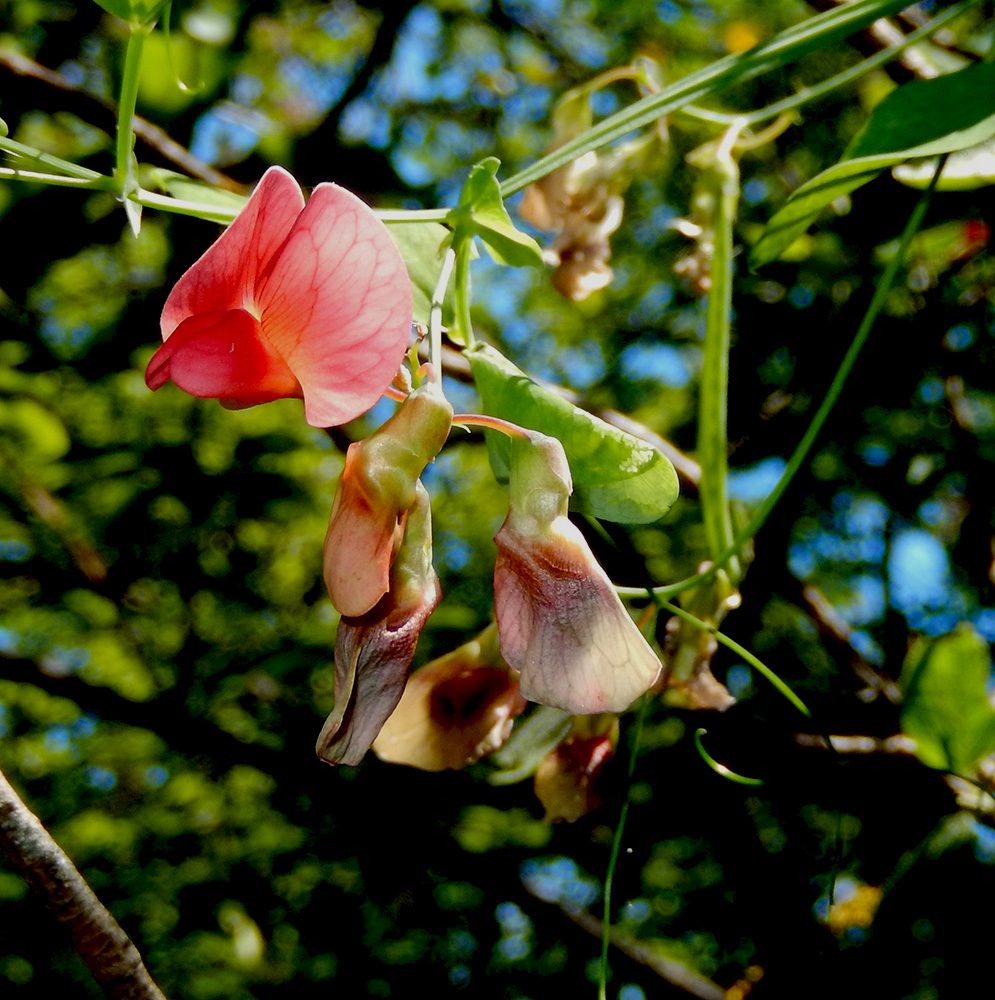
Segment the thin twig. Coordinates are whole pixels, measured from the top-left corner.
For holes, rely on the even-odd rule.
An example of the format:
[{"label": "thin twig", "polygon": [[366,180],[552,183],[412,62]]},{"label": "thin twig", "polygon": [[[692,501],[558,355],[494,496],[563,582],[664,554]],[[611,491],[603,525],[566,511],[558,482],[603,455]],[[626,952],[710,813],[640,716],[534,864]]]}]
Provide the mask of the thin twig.
[{"label": "thin twig", "polygon": [[[59,91],[73,102],[84,116],[100,117],[105,128],[113,128],[116,112],[114,105],[76,85],[64,76],[16,52],[4,50],[0,52],[0,69],[4,69],[16,76],[34,81]],[[240,193],[245,193],[245,186],[211,167],[175,141],[164,130],[136,115],[133,120],[133,130],[139,140],[165,160],[177,166],[189,175],[213,186]]]},{"label": "thin twig", "polygon": [[[609,937],[610,943],[618,951],[647,968],[667,982],[702,1000],[724,1000],[726,992],[721,986],[701,975],[683,963],[663,956],[651,942],[644,942],[612,928]],[[602,921],[583,910],[561,905],[559,909],[568,919],[596,938],[602,937]],[[544,902],[550,901],[536,896]]]}]

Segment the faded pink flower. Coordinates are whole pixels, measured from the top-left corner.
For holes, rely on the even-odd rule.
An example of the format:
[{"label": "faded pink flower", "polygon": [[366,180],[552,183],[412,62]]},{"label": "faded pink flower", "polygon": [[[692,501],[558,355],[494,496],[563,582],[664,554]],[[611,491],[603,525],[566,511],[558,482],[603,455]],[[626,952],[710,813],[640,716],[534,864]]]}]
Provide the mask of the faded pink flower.
[{"label": "faded pink flower", "polygon": [[342,424],[362,414],[378,400],[396,373],[409,340],[412,315],[411,287],[404,262],[388,231],[364,202],[330,182],[318,185],[306,205],[300,187],[288,172],[275,166],[265,173],[242,212],[200,259],[182,275],[168,297],[160,321],[164,343],[147,366],[146,382],[153,391],[170,381],[196,397],[217,398],[228,408],[241,408],[284,397],[303,398],[307,422],[318,427]]},{"label": "faded pink flower", "polygon": [[402,544],[391,569],[390,590],[373,609],[360,617],[340,619],[335,647],[334,708],[324,723],[315,748],[319,757],[329,763],[354,765],[360,762],[401,697],[422,628],[441,598],[441,588],[432,564],[431,508],[427,492],[420,482],[415,487],[416,496],[409,514]]},{"label": "faded pink flower", "polygon": [[562,445],[555,439],[530,430],[526,439],[512,438],[509,513],[495,540],[498,550],[494,574],[495,607],[502,652],[507,662],[521,673],[520,688],[524,698],[576,714],[623,711],[655,683],[663,667],[623,605],[611,583],[567,513],[572,484],[569,467]]},{"label": "faded pink flower", "polygon": [[412,766],[429,771],[464,768],[500,748],[511,733],[514,720],[528,705],[518,692],[518,675],[509,670],[499,651],[495,626],[491,625],[480,636],[418,670],[410,676],[400,701],[373,744],[373,751],[384,761]]},{"label": "faded pink flower", "polygon": [[405,515],[414,502],[417,479],[442,447],[451,427],[453,411],[434,378],[429,377],[404,400],[393,416],[369,438],[349,446],[344,470],[337,487],[324,547],[324,577],[333,604],[341,614],[354,618],[367,613],[388,592],[391,565],[404,532]]},{"label": "faded pink flower", "polygon": [[572,823],[600,807],[603,803],[596,787],[606,766],[612,761],[617,740],[617,719],[605,732],[589,732],[582,726],[576,729],[544,757],[535,773],[534,791],[545,810],[545,822],[565,821]]}]

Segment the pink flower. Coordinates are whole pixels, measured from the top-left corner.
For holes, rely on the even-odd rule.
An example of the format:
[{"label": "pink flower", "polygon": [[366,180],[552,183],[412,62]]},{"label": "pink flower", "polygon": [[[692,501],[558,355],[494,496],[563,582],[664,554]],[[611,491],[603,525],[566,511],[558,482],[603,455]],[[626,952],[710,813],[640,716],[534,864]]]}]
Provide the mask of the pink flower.
[{"label": "pink flower", "polygon": [[518,692],[518,676],[510,670],[499,652],[495,627],[491,624],[482,634],[455,650],[433,661],[410,676],[399,703],[384,725],[371,749],[384,761],[412,766],[428,771],[464,768],[499,749],[511,733],[514,720],[528,705]]},{"label": "pink flower", "polygon": [[521,672],[520,691],[530,700],[576,714],[624,711],[656,682],[663,667],[623,605],[604,570],[598,564],[580,532],[567,516],[568,499],[572,489],[570,470],[561,444],[555,439],[530,430],[527,439],[512,439],[509,514],[495,539],[498,551],[494,574],[495,607],[502,653],[510,666]]},{"label": "pink flower", "polygon": [[441,588],[432,564],[431,510],[428,493],[419,481],[414,502],[408,516],[404,538],[391,570],[390,589],[370,612],[354,618],[341,617],[335,644],[334,708],[326,720],[316,743],[317,756],[331,764],[358,765],[402,696],[422,628],[441,598]]},{"label": "pink flower", "polygon": [[164,343],[148,365],[145,382],[155,391],[170,380],[194,396],[219,399],[228,408],[241,408],[280,398],[303,398],[307,421],[314,426],[335,426],[359,416],[377,401],[396,373],[409,340],[412,315],[410,282],[401,255],[383,224],[360,199],[332,183],[319,184],[306,205],[298,183],[283,168],[269,168],[242,211],[224,233],[179,280],[168,297],[160,321]]},{"label": "pink flower", "polygon": [[368,613],[389,589],[391,565],[403,536],[406,514],[414,502],[418,477],[435,457],[450,432],[453,411],[435,378],[429,377],[404,400],[394,415],[366,440],[349,445],[345,467],[336,490],[324,547],[324,578],[333,604],[340,613],[353,618]]}]

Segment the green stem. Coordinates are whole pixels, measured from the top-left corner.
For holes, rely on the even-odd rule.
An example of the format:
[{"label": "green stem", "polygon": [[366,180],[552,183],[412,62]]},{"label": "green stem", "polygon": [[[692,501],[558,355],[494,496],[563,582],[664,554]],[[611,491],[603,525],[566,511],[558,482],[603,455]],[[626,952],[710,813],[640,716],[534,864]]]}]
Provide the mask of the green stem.
[{"label": "green stem", "polygon": [[133,130],[133,120],[137,102],[142,54],[146,38],[152,29],[151,26],[132,24],[126,51],[119,104],[118,108],[114,181],[120,195],[126,199],[138,187],[133,156],[134,139]]},{"label": "green stem", "polygon": [[[883,307],[899,270],[904,264],[911,242],[920,228],[947,157],[942,156],[929,185],[922,193],[901,235],[897,252],[889,261],[877,283],[871,301],[843,360],[825,396],[774,489],[760,506],[749,523],[736,535],[731,546],[718,556],[707,570],[678,582],[652,589],[657,598],[666,599],[711,580],[759,531],[805,461],[844,387]],[[645,588],[616,588],[621,596],[643,596],[646,592]]]},{"label": "green stem", "polygon": [[451,209],[395,210],[377,210],[374,214],[386,224],[403,224],[425,222],[444,222],[450,213]]},{"label": "green stem", "polygon": [[441,374],[442,370],[442,311],[446,293],[457,257],[455,251],[450,247],[445,254],[439,277],[431,297],[429,324],[429,357],[436,371]]},{"label": "green stem", "polygon": [[[703,519],[711,555],[715,558],[733,543],[733,532],[728,499],[728,462],[727,399],[734,263],[732,226],[737,214],[740,175],[731,150],[741,130],[741,123],[729,128],[717,148],[707,147],[700,151],[699,156],[707,157],[705,182],[709,187],[707,194],[712,203],[709,222],[712,230],[713,251],[710,269],[711,284],[708,292],[702,370],[699,391],[698,422],[698,455],[701,466],[700,493]],[[735,587],[740,575],[736,560],[730,560],[730,580]]]},{"label": "green stem", "polygon": [[[107,181],[104,176],[96,171],[83,167],[8,138],[2,137],[0,141],[0,149],[11,154],[16,158],[23,158],[35,164],[39,164],[50,168],[70,178],[89,181]],[[22,176],[26,173],[15,168],[7,168]],[[46,182],[56,184],[56,180]]]},{"label": "green stem", "polygon": [[735,115],[689,106],[682,108],[680,114],[725,126],[731,125],[738,121],[744,121],[746,125],[751,126],[792,111],[810,101],[815,100],[837,89],[848,85],[874,69],[895,59],[902,51],[923,40],[977,4],[981,0],[962,0],[905,37],[899,42],[865,58],[855,65],[810,87],[805,88],[790,96],[756,111]]},{"label": "green stem", "polygon": [[16,168],[0,167],[0,178],[20,181],[28,183],[41,183],[50,186],[79,188],[85,190],[98,190],[105,189],[113,183],[102,177],[100,182],[89,179],[21,170]]},{"label": "green stem", "polygon": [[788,700],[806,717],[811,717],[811,713],[804,703],[775,673],[746,648],[723,634],[715,626],[701,620],[666,600],[659,603],[676,616],[713,636],[720,643],[739,655],[760,673]]},{"label": "green stem", "polygon": [[830,413],[838,400],[892,288],[896,275],[905,262],[908,250],[925,217],[932,195],[948,156],[942,156],[929,185],[920,197],[901,235],[897,252],[889,262],[878,281],[870,304],[823,400],[773,491],[762,503],[748,525],[738,534],[729,549],[718,558],[717,565],[722,565],[740,551],[758,532],[807,458]]},{"label": "green stem", "polygon": [[455,290],[456,322],[457,337],[467,348],[472,347],[475,342],[470,312],[470,271],[469,266],[473,247],[472,238],[460,239],[456,250]]},{"label": "green stem", "polygon": [[504,182],[500,192],[505,198],[589,151],[604,146],[701,98],[739,83],[776,70],[814,50],[825,47],[865,28],[877,19],[895,14],[908,5],[908,0],[858,0],[813,17],[746,52],[725,57],[606,118]]},{"label": "green stem", "polygon": [[611,894],[615,871],[620,853],[631,797],[631,790],[636,758],[646,714],[650,699],[644,698],[638,711],[629,751],[626,781],[626,793],[613,838],[605,882],[600,962],[599,971],[599,1000],[606,1000],[607,995],[608,965],[608,956],[611,928]]},{"label": "green stem", "polygon": [[724,765],[716,761],[703,747],[702,736],[707,735],[707,730],[699,727],[694,734],[694,740],[696,748],[702,758],[713,771],[728,780],[744,785],[757,786],[765,784],[763,779],[751,778],[736,773]]}]

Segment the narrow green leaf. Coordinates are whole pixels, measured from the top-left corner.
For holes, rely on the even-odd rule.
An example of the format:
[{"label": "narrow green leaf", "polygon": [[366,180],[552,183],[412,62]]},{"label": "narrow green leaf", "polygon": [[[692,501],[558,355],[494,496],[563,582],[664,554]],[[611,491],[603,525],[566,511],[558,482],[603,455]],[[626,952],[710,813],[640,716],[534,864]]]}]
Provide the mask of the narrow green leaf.
[{"label": "narrow green leaf", "polygon": [[906,658],[900,681],[904,693],[901,720],[902,730],[916,741],[918,757],[928,766],[966,775],[979,760],[995,751],[995,711],[989,699],[987,686],[990,676],[989,646],[971,629],[963,628],[938,639],[915,646]]},{"label": "narrow green leaf", "polygon": [[[935,188],[940,191],[955,191],[972,190],[995,183],[995,139],[950,154]],[[894,166],[892,173],[897,181],[920,191],[926,188],[936,170],[938,158],[930,158]]]},{"label": "narrow green leaf", "polygon": [[[492,347],[481,345],[466,352],[485,412],[558,438],[563,445],[570,464],[574,487],[571,505],[578,510],[606,520],[627,523],[649,523],[661,518],[670,508],[678,496],[677,476],[669,460],[647,443],[612,426],[535,383]],[[509,465],[509,441],[503,434],[487,432],[491,465],[498,480],[507,481]]]},{"label": "narrow green leaf", "polygon": [[937,156],[971,147],[995,136],[995,63],[978,63],[946,76],[904,84],[879,103],[865,126],[846,151],[842,160],[801,186],[773,216],[750,254],[750,267],[755,269],[778,258],[808,227],[827,204],[873,179],[883,170],[913,158]]},{"label": "narrow green leaf", "polygon": [[478,235],[496,262],[515,266],[542,265],[542,252],[535,240],[515,228],[504,206],[496,174],[500,163],[495,157],[488,157],[472,168],[461,194],[459,205],[450,212],[447,221],[454,229],[454,241]]},{"label": "narrow green leaf", "polygon": [[173,171],[162,168],[154,168],[147,172],[160,189],[171,197],[212,207],[230,209],[235,214],[242,209],[248,200],[247,196],[205,184]]},{"label": "narrow green leaf", "polygon": [[534,774],[544,757],[563,740],[571,728],[573,717],[566,712],[546,706],[537,706],[527,719],[517,725],[506,743],[487,760],[495,769],[488,774],[487,781],[493,785],[504,785],[518,782]]}]

